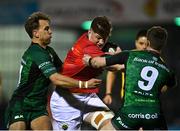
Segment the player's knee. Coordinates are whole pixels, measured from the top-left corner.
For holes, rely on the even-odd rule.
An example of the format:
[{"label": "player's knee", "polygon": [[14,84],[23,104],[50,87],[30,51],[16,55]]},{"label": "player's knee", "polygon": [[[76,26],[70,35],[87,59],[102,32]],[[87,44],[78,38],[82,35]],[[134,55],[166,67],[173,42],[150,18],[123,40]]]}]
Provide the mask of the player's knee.
[{"label": "player's knee", "polygon": [[99,128],[103,123],[104,122],[109,119],[110,119],[114,117],[114,113],[110,111],[98,111],[94,113],[91,119],[91,125],[97,129],[99,129]]}]

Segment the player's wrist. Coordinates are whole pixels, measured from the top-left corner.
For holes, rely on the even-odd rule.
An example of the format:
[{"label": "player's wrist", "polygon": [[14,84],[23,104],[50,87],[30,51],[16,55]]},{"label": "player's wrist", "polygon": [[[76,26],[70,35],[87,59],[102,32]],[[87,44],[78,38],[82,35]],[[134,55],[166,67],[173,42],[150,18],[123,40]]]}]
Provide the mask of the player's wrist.
[{"label": "player's wrist", "polygon": [[79,84],[79,88],[88,88],[88,81],[80,81],[79,79],[79,83],[77,84]]},{"label": "player's wrist", "polygon": [[104,95],[108,96],[106,95],[112,96],[112,93],[107,93]]},{"label": "player's wrist", "polygon": [[79,88],[82,88],[83,87],[83,83],[84,82],[80,81],[77,83],[79,84]]},{"label": "player's wrist", "polygon": [[88,88],[88,81],[85,81],[85,83],[84,87],[87,88]]}]

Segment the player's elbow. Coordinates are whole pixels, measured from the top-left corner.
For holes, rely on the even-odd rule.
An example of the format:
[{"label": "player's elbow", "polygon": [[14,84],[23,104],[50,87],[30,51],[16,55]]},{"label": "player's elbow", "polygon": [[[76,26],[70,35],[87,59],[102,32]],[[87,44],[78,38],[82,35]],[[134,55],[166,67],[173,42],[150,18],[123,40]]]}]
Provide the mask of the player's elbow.
[{"label": "player's elbow", "polygon": [[61,74],[55,73],[51,75],[49,79],[50,79],[53,85],[61,85],[61,81],[59,79],[59,75]]}]

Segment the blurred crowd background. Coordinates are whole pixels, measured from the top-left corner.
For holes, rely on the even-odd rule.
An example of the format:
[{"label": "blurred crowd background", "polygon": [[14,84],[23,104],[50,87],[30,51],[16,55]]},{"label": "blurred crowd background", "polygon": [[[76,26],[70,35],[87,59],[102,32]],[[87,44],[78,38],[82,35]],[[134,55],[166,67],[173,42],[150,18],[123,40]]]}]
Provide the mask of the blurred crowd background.
[{"label": "blurred crowd background", "polygon": [[[135,48],[134,44],[136,33],[141,29],[147,29],[155,25],[159,25],[166,28],[169,34],[167,46],[163,49],[163,57],[170,67],[174,70],[178,80],[178,84],[175,88],[170,90],[161,96],[163,109],[164,110],[169,129],[180,129],[180,52],[180,31],[180,0],[0,0],[0,114],[0,129],[5,129],[3,118],[5,108],[17,84],[21,55],[30,44],[30,40],[24,29],[24,24],[25,20],[32,12],[39,11],[46,13],[51,17],[52,23],[53,36],[51,45],[56,51],[61,59],[64,60],[65,55],[72,45],[80,35],[81,33],[86,31],[89,25],[89,21],[93,19],[96,16],[106,15],[111,21],[113,26],[112,36],[110,37],[110,41],[116,43],[124,50],[129,50]],[[113,89],[113,102],[109,107],[116,112],[120,104],[120,72],[116,80]],[[99,96],[103,98],[105,91],[106,71],[100,77],[104,80],[101,89]]]}]

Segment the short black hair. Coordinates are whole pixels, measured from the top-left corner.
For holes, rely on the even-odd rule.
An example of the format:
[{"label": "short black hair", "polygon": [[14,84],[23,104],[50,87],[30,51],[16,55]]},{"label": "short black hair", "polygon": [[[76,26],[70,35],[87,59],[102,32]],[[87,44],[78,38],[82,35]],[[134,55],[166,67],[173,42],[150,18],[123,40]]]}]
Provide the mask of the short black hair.
[{"label": "short black hair", "polygon": [[112,26],[110,22],[106,16],[97,16],[99,17],[95,17],[92,22],[91,25],[91,29],[96,33],[100,35],[103,39],[107,38],[110,34],[112,29]]},{"label": "short black hair", "polygon": [[154,49],[159,50],[161,50],[164,45],[165,45],[167,40],[168,34],[166,29],[160,26],[154,26],[148,30],[147,35],[147,40],[151,41],[150,42],[150,46]]},{"label": "short black hair", "polygon": [[141,37],[146,37],[147,33],[147,30],[146,29],[143,29],[139,30],[136,36],[136,40],[137,40]]},{"label": "short black hair", "polygon": [[38,29],[39,27],[39,20],[48,20],[50,23],[50,19],[49,16],[41,12],[35,12],[31,14],[26,21],[24,27],[25,25],[25,29],[28,34],[30,37],[31,39],[33,36],[33,34],[32,33],[34,29]]}]

